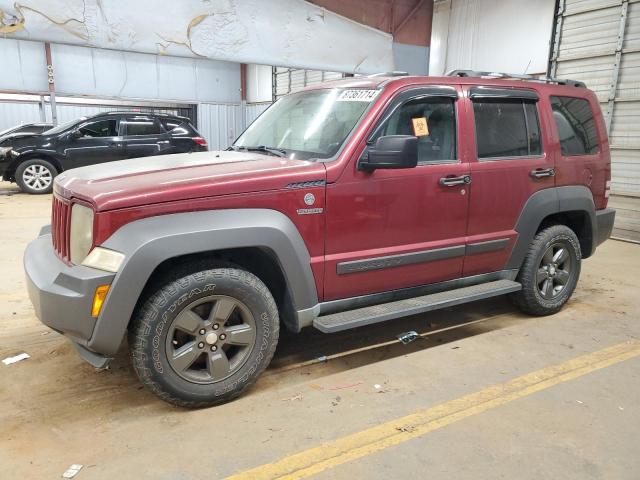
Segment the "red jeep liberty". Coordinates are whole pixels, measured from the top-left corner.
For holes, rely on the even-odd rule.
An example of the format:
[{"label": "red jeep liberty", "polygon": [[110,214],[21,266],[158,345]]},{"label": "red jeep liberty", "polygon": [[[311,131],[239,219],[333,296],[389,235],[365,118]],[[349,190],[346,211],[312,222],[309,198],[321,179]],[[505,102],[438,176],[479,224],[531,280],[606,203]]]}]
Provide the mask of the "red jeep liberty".
[{"label": "red jeep liberty", "polygon": [[115,355],[126,333],[133,363],[140,380],[162,399],[180,406],[199,407],[229,401],[254,383],[274,355],[281,325],[295,332],[308,326],[330,333],[507,293],[521,310],[534,315],[554,314],[568,301],[578,282],[581,265],[611,233],[615,212],[607,207],[611,168],[607,134],[597,98],[583,83],[567,80],[522,78],[457,70],[447,77],[379,76],[345,79],[282,97],[249,127],[227,151],[149,157],[64,171],[55,180],[51,222],[27,248],[24,259],[30,297],[41,321],[70,339],[83,359],[101,368]]}]

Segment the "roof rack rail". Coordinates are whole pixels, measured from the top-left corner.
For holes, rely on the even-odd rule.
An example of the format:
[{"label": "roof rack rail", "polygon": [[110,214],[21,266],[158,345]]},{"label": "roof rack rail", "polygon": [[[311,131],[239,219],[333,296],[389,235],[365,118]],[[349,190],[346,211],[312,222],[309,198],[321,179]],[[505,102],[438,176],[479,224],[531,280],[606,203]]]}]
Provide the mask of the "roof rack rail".
[{"label": "roof rack rail", "polygon": [[408,76],[409,74],[408,72],[404,71],[390,71],[388,72],[383,72],[369,75],[366,77],[391,77]]},{"label": "roof rack rail", "polygon": [[566,79],[560,79],[549,77],[537,77],[532,75],[514,74],[499,72],[480,71],[468,70],[453,70],[445,74],[448,76],[471,77],[487,77],[503,79],[516,79],[530,81],[535,81],[547,83],[555,83],[560,85],[564,85],[582,88],[586,88],[586,84],[581,81]]}]

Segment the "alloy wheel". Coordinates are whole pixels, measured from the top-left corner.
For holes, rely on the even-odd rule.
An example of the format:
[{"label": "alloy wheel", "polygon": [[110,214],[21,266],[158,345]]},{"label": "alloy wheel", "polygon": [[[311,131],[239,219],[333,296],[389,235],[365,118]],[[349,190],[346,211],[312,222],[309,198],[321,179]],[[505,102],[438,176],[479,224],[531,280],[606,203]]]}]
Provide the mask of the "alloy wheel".
[{"label": "alloy wheel", "polygon": [[166,340],[166,353],[169,364],[178,375],[189,382],[209,384],[223,380],[241,368],[249,357],[254,347],[256,336],[256,324],[254,316],[246,305],[233,297],[221,295],[213,295],[198,300],[185,307],[174,319],[169,328]]},{"label": "alloy wheel", "polygon": [[572,272],[572,262],[570,252],[570,245],[564,241],[557,242],[548,247],[541,260],[536,275],[536,282],[539,294],[546,300],[554,299],[560,295],[571,278]]},{"label": "alloy wheel", "polygon": [[27,186],[36,191],[42,191],[49,188],[53,179],[53,174],[45,165],[34,164],[28,166],[24,171],[22,175],[22,179]]}]

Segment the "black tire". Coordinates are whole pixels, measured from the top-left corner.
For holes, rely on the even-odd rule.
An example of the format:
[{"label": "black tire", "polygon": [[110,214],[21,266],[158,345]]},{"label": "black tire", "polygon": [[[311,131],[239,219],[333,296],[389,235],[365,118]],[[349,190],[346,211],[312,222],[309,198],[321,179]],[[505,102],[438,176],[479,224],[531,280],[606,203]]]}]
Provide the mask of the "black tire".
[{"label": "black tire", "polygon": [[[129,346],[134,368],[142,383],[160,398],[175,405],[192,408],[206,407],[230,401],[251,386],[270,362],[277,346],[279,333],[279,315],[274,299],[265,284],[253,274],[237,268],[216,268],[187,275],[164,285],[151,296],[133,318],[129,331]],[[224,360],[228,368],[227,376],[223,373]],[[244,344],[237,344],[241,337]],[[251,327],[256,331],[250,335]],[[238,331],[245,337],[237,336]],[[191,357],[196,359],[189,363]]]},{"label": "black tire", "polygon": [[16,182],[23,192],[31,194],[47,194],[52,192],[53,186],[53,181],[55,177],[59,173],[55,167],[48,161],[40,159],[31,159],[19,164],[16,170],[15,175]]},{"label": "black tire", "polygon": [[[541,316],[553,314],[559,311],[571,296],[578,282],[581,266],[581,248],[576,234],[569,228],[563,225],[555,225],[544,229],[537,234],[530,246],[516,280],[522,284],[522,290],[510,295],[512,300],[525,313]],[[561,250],[566,251],[566,260],[562,260]],[[557,257],[558,262],[552,262]]]}]

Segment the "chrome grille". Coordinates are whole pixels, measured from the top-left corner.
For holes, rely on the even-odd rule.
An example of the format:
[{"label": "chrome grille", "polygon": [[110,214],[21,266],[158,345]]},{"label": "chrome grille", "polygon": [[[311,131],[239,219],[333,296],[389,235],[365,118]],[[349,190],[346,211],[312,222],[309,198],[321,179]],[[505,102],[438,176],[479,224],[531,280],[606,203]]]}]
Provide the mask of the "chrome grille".
[{"label": "chrome grille", "polygon": [[66,262],[68,262],[70,253],[69,248],[69,237],[71,206],[70,202],[53,195],[51,227],[53,247],[59,257]]}]

